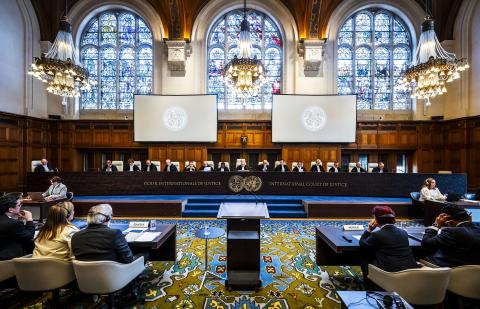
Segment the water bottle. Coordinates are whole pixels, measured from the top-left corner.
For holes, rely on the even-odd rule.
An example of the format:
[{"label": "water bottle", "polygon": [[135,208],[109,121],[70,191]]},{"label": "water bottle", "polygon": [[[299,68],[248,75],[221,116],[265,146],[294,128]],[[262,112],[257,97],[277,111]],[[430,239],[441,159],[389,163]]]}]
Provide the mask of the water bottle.
[{"label": "water bottle", "polygon": [[156,221],[155,219],[151,219],[150,221],[150,225],[149,227],[150,231],[156,231]]}]

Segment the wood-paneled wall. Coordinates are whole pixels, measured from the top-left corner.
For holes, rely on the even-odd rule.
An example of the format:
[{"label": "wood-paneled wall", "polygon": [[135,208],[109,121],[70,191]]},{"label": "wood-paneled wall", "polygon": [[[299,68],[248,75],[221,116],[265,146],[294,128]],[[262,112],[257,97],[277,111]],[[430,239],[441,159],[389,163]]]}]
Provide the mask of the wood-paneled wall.
[{"label": "wood-paneled wall", "polygon": [[[133,141],[133,121],[93,120],[45,120],[0,113],[0,158],[2,165],[0,172],[0,191],[22,191],[25,183],[25,172],[30,171],[31,161],[45,157],[62,171],[81,171],[83,167],[83,152],[88,151],[115,151],[120,150],[145,151],[150,159],[163,161],[167,158],[181,162],[189,160],[201,161],[208,160],[212,152],[222,153],[222,160],[229,161],[229,152],[246,153],[253,150],[263,154],[275,152],[287,162],[300,161],[308,162],[316,158],[321,158],[324,162],[340,160],[342,153],[350,154],[352,160],[356,160],[359,153],[368,153],[370,161],[374,162],[380,153],[387,154],[402,151],[412,154],[410,165],[414,171],[429,173],[445,170],[468,173],[469,189],[480,188],[480,116],[446,121],[404,122],[358,122],[356,143],[346,144],[272,144],[271,139],[271,123],[267,121],[246,122],[238,121],[223,121],[218,123],[218,138],[216,143],[138,143]],[[247,137],[247,143],[242,143],[242,137]],[[100,161],[94,167],[100,167]]]}]

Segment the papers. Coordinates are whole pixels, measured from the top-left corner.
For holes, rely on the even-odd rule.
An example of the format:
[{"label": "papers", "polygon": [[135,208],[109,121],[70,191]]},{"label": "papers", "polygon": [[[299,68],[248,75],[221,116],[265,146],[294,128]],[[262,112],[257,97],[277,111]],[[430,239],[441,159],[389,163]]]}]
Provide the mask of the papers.
[{"label": "papers", "polygon": [[148,242],[152,241],[160,235],[161,235],[161,232],[133,232],[133,231],[128,233],[125,237],[128,243],[129,242]]},{"label": "papers", "polygon": [[129,242],[133,242],[140,237],[141,233],[129,232],[131,233],[126,234],[125,237],[126,241]]},{"label": "papers", "polygon": [[362,235],[352,235],[352,237],[358,240],[360,240],[361,236]]}]

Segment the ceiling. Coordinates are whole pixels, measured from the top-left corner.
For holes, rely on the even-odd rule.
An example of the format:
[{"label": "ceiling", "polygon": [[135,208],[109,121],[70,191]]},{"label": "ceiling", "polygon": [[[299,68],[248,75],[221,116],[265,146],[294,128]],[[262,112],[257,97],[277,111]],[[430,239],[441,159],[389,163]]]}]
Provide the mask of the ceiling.
[{"label": "ceiling", "polygon": [[[207,2],[221,0],[129,0],[134,4],[139,1],[147,1],[156,10],[163,22],[165,35],[171,39],[177,39],[190,38],[191,30],[196,17]],[[355,0],[276,0],[282,2],[290,11],[296,22],[300,38],[321,38],[325,36],[327,24],[332,13],[342,1],[357,1]],[[65,11],[65,0],[31,0],[39,21],[42,40],[54,41],[58,28],[58,23]],[[453,39],[453,30],[456,17],[463,0],[430,0],[431,14],[436,21],[436,27],[437,35],[440,41]],[[71,7],[83,0],[69,0],[67,4]],[[415,0],[424,8],[424,0]]]}]

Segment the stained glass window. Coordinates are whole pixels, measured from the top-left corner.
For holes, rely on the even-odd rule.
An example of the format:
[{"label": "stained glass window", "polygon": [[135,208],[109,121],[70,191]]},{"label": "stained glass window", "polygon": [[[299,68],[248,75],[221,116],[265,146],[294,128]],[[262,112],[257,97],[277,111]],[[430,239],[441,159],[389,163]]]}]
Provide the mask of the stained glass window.
[{"label": "stained glass window", "polygon": [[81,61],[93,80],[98,82],[90,91],[83,91],[80,100],[82,109],[133,109],[133,94],[148,94],[152,92],[153,53],[152,44],[152,35],[150,29],[138,15],[125,11],[107,11],[93,18],[88,23],[86,29],[81,36],[80,49]]},{"label": "stained glass window", "polygon": [[218,98],[218,109],[241,109],[243,108],[256,110],[271,109],[272,105],[273,94],[277,94],[281,93],[283,48],[283,42],[281,34],[274,22],[268,17],[260,12],[253,10],[247,11],[247,18],[250,24],[250,29],[252,45],[252,55],[262,60],[266,70],[266,82],[257,95],[247,98],[245,102],[239,97],[234,94],[223,82],[223,70],[225,66],[235,55],[239,56],[239,49],[238,49],[240,25],[243,18],[243,10],[234,10],[221,17],[216,23],[210,32],[208,38],[207,53],[208,61],[207,65],[208,79],[207,92],[213,94],[217,94]]},{"label": "stained glass window", "polygon": [[389,110],[387,109],[402,110],[410,109],[411,104],[409,95],[397,85],[397,81],[410,62],[412,48],[410,34],[401,19],[392,13],[384,10],[369,9],[357,12],[344,23],[338,35],[337,46],[337,88],[339,94],[357,94],[357,106],[358,110],[367,109]]}]

